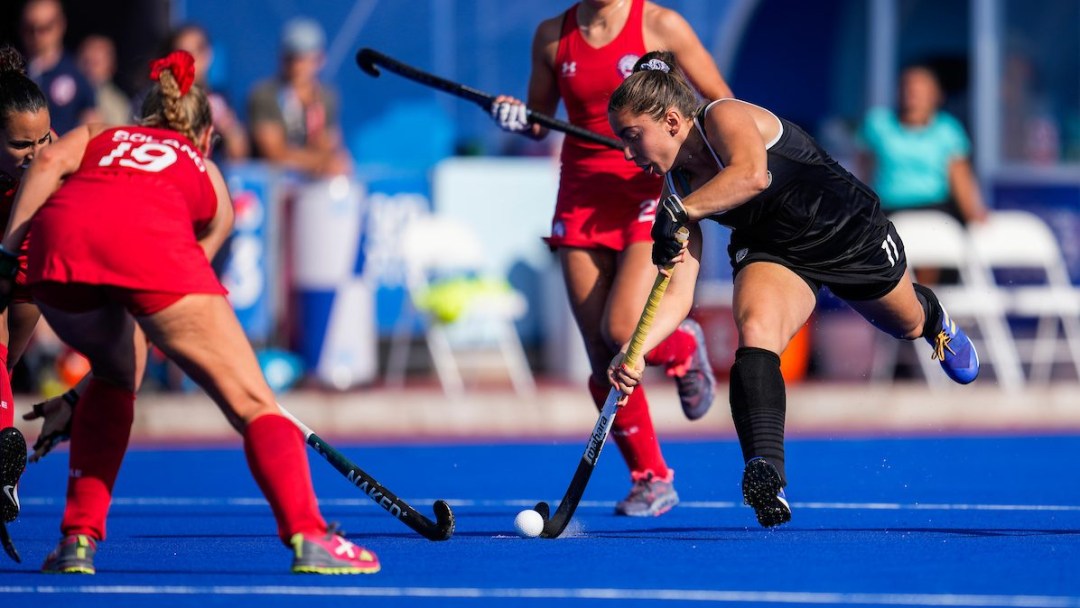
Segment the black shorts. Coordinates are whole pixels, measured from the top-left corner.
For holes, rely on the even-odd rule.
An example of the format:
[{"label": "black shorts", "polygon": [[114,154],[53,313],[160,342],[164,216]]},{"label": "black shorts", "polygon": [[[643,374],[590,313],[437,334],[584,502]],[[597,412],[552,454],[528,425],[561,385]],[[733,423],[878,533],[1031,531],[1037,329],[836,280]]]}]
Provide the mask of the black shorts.
[{"label": "black shorts", "polygon": [[857,255],[846,255],[843,261],[836,263],[817,263],[810,265],[795,261],[792,256],[770,251],[768,245],[738,238],[734,231],[728,250],[734,275],[753,262],[772,262],[789,269],[805,281],[816,294],[822,286],[828,287],[833,294],[842,299],[855,301],[877,299],[889,293],[905,276],[907,265],[903,244],[892,223],[888,222],[876,230],[860,245]]}]

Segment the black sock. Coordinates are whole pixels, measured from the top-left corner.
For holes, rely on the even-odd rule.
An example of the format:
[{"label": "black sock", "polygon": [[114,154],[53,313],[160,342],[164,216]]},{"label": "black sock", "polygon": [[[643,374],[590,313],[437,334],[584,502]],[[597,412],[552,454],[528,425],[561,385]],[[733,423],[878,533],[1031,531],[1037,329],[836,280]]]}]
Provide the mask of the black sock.
[{"label": "black sock", "polygon": [[780,371],[780,356],[768,350],[752,347],[737,348],[729,380],[731,412],[745,461],[755,457],[763,457],[776,468],[784,485],[786,481],[784,451],[784,431],[786,411],[786,395],[784,381]]},{"label": "black sock", "polygon": [[942,323],[942,310],[938,299],[932,290],[922,285],[915,283],[913,286],[915,290],[916,296],[922,306],[924,313],[924,321],[922,337],[928,339],[932,339],[941,331]]}]

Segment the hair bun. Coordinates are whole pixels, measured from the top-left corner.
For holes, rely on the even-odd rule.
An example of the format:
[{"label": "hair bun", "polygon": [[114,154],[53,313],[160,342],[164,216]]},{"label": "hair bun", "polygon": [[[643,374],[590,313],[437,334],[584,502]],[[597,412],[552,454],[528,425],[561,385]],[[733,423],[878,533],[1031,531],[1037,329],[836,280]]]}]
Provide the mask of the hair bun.
[{"label": "hair bun", "polygon": [[13,47],[9,45],[4,45],[0,47],[0,73],[5,73],[12,72],[20,74],[25,74],[26,70],[26,64],[22,55]]},{"label": "hair bun", "polygon": [[163,58],[155,60],[151,64],[150,79],[158,81],[162,72],[167,70],[171,72],[177,81],[181,95],[186,95],[194,82],[195,74],[193,57],[188,51],[179,50],[172,52]]}]

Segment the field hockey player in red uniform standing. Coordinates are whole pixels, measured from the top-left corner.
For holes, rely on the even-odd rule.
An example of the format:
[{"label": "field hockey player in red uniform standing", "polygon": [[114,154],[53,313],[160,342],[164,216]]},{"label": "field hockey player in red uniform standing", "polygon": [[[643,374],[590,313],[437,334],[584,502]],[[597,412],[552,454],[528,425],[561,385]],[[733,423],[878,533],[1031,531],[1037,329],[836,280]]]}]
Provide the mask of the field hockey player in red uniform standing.
[{"label": "field hockey player in red uniform standing", "polygon": [[[25,75],[25,61],[13,47],[0,47],[0,166],[0,225],[6,225],[19,183],[26,168],[41,149],[52,142],[53,135],[47,101],[39,87]],[[40,314],[32,301],[26,285],[26,242],[19,244],[13,267],[7,270],[17,273],[10,307],[0,315],[0,526],[15,521],[19,513],[18,483],[26,464],[26,442],[20,431],[14,427],[14,402],[10,379],[11,370],[26,348]]]},{"label": "field hockey player in red uniform standing", "polygon": [[[31,232],[28,282],[44,316],[62,340],[89,358],[93,375],[75,408],[71,432],[70,473],[60,542],[42,565],[45,572],[93,573],[96,548],[106,535],[106,518],[113,486],[125,452],[133,416],[136,379],[141,376],[143,338],[136,333],[136,325],[210,395],[242,437],[248,463],[276,518],[278,535],[294,554],[292,571],[320,573],[372,573],[381,567],[374,553],[352,544],[324,521],[317,507],[301,431],[280,413],[251,348],[207,259],[206,250],[217,248],[232,228],[232,206],[222,174],[206,156],[213,133],[205,91],[193,85],[193,58],[179,50],[153,63],[151,77],[157,82],[144,102],[142,125],[111,128],[81,126],[39,154],[20,187],[0,255],[9,268],[15,247]],[[0,279],[0,294],[9,292],[12,273]]]},{"label": "field hockey player in red uniform standing", "polygon": [[[567,136],[562,147],[559,193],[548,244],[558,253],[573,313],[585,343],[591,367],[589,390],[598,409],[610,391],[605,371],[618,346],[631,336],[656,274],[650,262],[650,231],[661,186],[660,176],[645,174],[625,159],[622,151]],[[570,123],[604,135],[613,135],[607,120],[607,101],[612,91],[630,74],[636,60],[650,49],[672,49],[702,95],[711,98],[732,96],[729,87],[688,23],[678,13],[644,0],[583,0],[563,13],[540,23],[534,35],[527,108],[552,116],[562,98]],[[639,388],[619,411],[613,426],[613,436],[630,469],[632,485],[629,495],[615,507],[617,515],[658,516],[678,504],[673,478],[660,449],[644,392]],[[712,404],[716,381],[709,363],[700,325],[687,318],[669,338],[645,355],[646,364],[663,366],[675,378],[684,414],[691,420],[702,417]],[[493,116],[502,129],[542,138],[547,130],[526,120],[526,105],[509,96],[499,96],[492,108]]]}]

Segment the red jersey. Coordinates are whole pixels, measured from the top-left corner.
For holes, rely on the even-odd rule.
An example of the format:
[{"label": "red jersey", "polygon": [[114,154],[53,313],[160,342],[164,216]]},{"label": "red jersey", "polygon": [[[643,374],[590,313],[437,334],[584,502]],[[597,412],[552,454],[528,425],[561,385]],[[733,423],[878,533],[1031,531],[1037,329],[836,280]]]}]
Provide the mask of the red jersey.
[{"label": "red jersey", "polygon": [[[564,140],[561,155],[560,189],[549,244],[591,248],[603,247],[621,251],[631,242],[648,241],[656,204],[662,185],[661,178],[646,173],[625,158],[623,151],[568,136]],[[592,47],[582,36],[578,28],[576,4],[566,11],[554,64],[557,85],[571,123],[597,133],[615,138],[608,120],[607,105],[611,94],[632,71],[635,63],[645,52],[643,17],[645,0],[632,0],[627,23],[612,41],[600,48]]]},{"label": "red jersey", "polygon": [[[23,303],[31,302],[32,298],[27,285],[27,257],[29,237],[29,232],[21,244],[18,251],[18,268],[15,279],[15,285],[12,296],[12,302]],[[19,185],[19,182],[15,182],[10,189],[0,194],[0,234],[2,234],[6,229]]]},{"label": "red jersey", "polygon": [[86,283],[169,293],[225,293],[197,241],[197,234],[209,224],[217,211],[217,197],[200,152],[193,143],[173,130],[135,126],[108,129],[89,141],[80,165],[36,213],[31,224],[32,240],[29,253],[29,282]]}]

